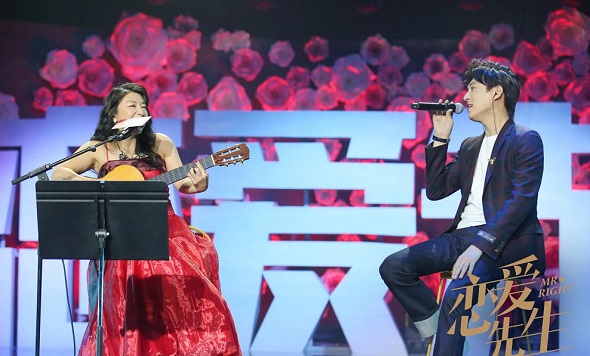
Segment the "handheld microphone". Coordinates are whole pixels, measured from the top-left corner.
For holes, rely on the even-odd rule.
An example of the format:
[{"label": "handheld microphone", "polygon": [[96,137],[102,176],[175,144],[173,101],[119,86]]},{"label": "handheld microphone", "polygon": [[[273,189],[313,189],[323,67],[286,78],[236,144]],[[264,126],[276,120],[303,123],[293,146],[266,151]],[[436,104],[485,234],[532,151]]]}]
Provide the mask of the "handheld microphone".
[{"label": "handheld microphone", "polygon": [[451,108],[457,114],[461,113],[464,109],[464,106],[460,103],[433,103],[420,102],[416,103],[412,103],[411,108],[416,110],[439,111],[446,111]]}]

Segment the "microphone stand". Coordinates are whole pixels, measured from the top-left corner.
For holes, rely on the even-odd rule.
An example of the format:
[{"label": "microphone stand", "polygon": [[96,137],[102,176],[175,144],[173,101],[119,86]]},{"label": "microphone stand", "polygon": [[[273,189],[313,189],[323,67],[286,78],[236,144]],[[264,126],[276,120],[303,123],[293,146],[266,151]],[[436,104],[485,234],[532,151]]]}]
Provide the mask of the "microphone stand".
[{"label": "microphone stand", "polygon": [[83,150],[75,152],[71,155],[54,162],[46,164],[35,169],[22,176],[11,181],[13,185],[17,184],[27,179],[37,176],[39,176],[38,179],[44,181],[49,180],[46,172],[48,171],[57,165],[79,156],[89,151],[95,152],[97,147],[105,144],[110,142],[123,140],[131,136],[139,127],[127,127],[115,135],[112,136],[103,141],[96,144],[88,147]]},{"label": "microphone stand", "polygon": [[[128,127],[103,141],[79,151],[57,161],[43,165],[11,181],[12,184],[15,185],[27,179],[37,176],[40,181],[47,181],[48,177],[46,172],[58,165],[71,159],[79,156],[89,151],[95,152],[97,147],[110,142],[123,140],[131,136],[139,127]],[[42,260],[38,255],[37,302],[36,329],[35,356],[39,356],[40,347],[41,303],[42,273]],[[100,257],[100,261],[101,273],[104,273],[104,252],[105,240],[109,233],[102,229],[96,232],[98,238],[101,252]],[[102,355],[102,294],[99,301],[100,305],[99,312],[99,329],[97,332],[101,338],[97,338],[97,355]],[[102,282],[100,288],[100,293],[102,293]]]}]

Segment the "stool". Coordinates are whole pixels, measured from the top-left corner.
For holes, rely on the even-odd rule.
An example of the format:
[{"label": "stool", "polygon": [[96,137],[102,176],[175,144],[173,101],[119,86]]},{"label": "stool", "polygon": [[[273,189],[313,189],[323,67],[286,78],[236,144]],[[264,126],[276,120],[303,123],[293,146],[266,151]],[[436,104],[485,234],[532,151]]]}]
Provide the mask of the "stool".
[{"label": "stool", "polygon": [[[452,271],[442,271],[440,274],[440,280],[436,300],[437,304],[440,304],[442,297],[444,287],[446,284],[446,280],[452,278]],[[434,339],[434,335],[431,336],[427,347],[426,356],[430,356],[431,351]],[[527,345],[528,354],[531,354],[531,346],[530,339],[528,331],[526,331],[525,334]],[[523,321],[523,325],[527,325],[527,318],[524,310],[522,308],[521,310]],[[497,341],[499,338],[499,331],[500,330],[496,329],[495,334]],[[517,279],[518,284],[517,284],[519,292],[521,292],[520,280]],[[492,292],[497,288],[493,288],[490,292]],[[497,314],[495,317],[497,318]]]}]

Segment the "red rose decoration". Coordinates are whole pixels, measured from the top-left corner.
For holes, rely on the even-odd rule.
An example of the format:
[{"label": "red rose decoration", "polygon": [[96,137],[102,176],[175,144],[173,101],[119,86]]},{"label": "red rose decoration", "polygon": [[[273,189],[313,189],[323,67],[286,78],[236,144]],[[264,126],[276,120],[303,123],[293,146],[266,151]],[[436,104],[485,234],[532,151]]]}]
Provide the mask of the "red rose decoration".
[{"label": "red rose decoration", "polygon": [[544,71],[550,66],[550,62],[543,56],[537,47],[525,41],[521,41],[518,45],[512,61],[514,71],[518,74],[526,76],[538,71]]},{"label": "red rose decoration", "polygon": [[200,31],[194,30],[192,30],[184,35],[183,38],[190,42],[195,49],[198,50],[201,48],[202,35]]},{"label": "red rose decoration", "polygon": [[573,176],[572,189],[579,190],[590,190],[590,162],[586,162],[578,167],[573,167]]},{"label": "red rose decoration", "polygon": [[347,111],[366,111],[367,109],[367,102],[365,98],[365,93],[363,93],[355,98],[355,99],[348,101],[347,100],[344,104],[344,109]]},{"label": "red rose decoration", "polygon": [[76,82],[76,76],[78,69],[77,62],[75,56],[66,50],[52,50],[47,56],[44,67],[40,71],[41,77],[49,82],[53,88],[64,89]]},{"label": "red rose decoration", "polygon": [[426,145],[424,144],[417,144],[412,151],[411,155],[411,159],[414,163],[417,168],[421,169],[425,169],[426,164],[425,161],[425,149]]},{"label": "red rose decoration", "polygon": [[155,99],[159,97],[162,93],[169,92],[173,92],[177,90],[178,84],[177,79],[177,75],[169,70],[161,69],[153,72],[147,77],[144,84],[150,96],[150,98]]},{"label": "red rose decoration", "polygon": [[309,71],[307,68],[296,66],[290,68],[286,76],[286,79],[290,86],[296,90],[310,86],[310,76]]},{"label": "red rose decoration", "polygon": [[270,62],[280,67],[284,68],[288,66],[293,59],[295,54],[293,49],[289,41],[277,41],[271,45],[269,52],[269,58]]},{"label": "red rose decoration", "polygon": [[334,108],[338,105],[336,92],[331,87],[327,86],[321,86],[317,91],[316,95],[317,105],[320,110],[330,110]]},{"label": "red rose decoration", "polygon": [[386,93],[384,89],[380,85],[376,83],[371,83],[367,89],[364,94],[366,105],[371,108],[379,110],[383,108],[386,98]]},{"label": "red rose decoration", "polygon": [[164,92],[157,99],[150,103],[150,113],[157,118],[176,118],[185,121],[189,120],[188,106],[184,96],[176,92]]},{"label": "red rose decoration", "polygon": [[202,75],[198,73],[194,72],[185,72],[180,80],[177,91],[182,95],[183,95],[186,100],[188,105],[191,106],[197,104],[203,100],[207,97],[208,90],[208,86],[206,81]]},{"label": "red rose decoration", "polygon": [[494,48],[499,51],[506,49],[514,44],[514,30],[512,25],[502,23],[493,25],[488,35],[491,43]]},{"label": "red rose decoration", "polygon": [[418,231],[416,235],[414,236],[408,236],[404,237],[403,242],[404,243],[408,245],[408,247],[413,246],[419,243],[426,241],[430,240],[429,239],[428,235],[423,231]]},{"label": "red rose decoration", "polygon": [[557,57],[554,52],[553,46],[552,46],[551,42],[544,37],[541,37],[535,44],[536,46],[544,57],[551,61],[553,61],[557,59]]},{"label": "red rose decoration", "polygon": [[46,87],[42,87],[34,92],[34,96],[33,107],[38,110],[45,112],[48,106],[53,106],[54,96],[50,89]]},{"label": "red rose decoration", "polygon": [[339,242],[362,242],[361,238],[356,234],[340,234],[342,235],[338,235],[336,239]]},{"label": "red rose decoration", "polygon": [[559,90],[555,79],[550,73],[544,72],[536,72],[528,77],[523,87],[524,90],[529,96],[537,101],[549,101],[553,97],[559,94]]},{"label": "red rose decoration", "polygon": [[464,53],[459,51],[454,53],[449,56],[449,65],[452,70],[453,71],[462,75],[465,70],[466,70],[470,60]]},{"label": "red rose decoration", "polygon": [[590,74],[587,74],[585,77],[576,79],[575,81],[569,84],[566,88],[564,92],[564,96],[567,101],[571,102],[574,112],[579,112],[584,110],[590,106]]},{"label": "red rose decoration", "polygon": [[409,95],[414,98],[419,98],[423,95],[426,90],[430,85],[430,81],[426,74],[422,73],[411,73],[408,77],[404,86],[408,94]]},{"label": "red rose decoration", "polygon": [[248,48],[237,49],[232,58],[232,71],[237,77],[242,78],[247,81],[251,81],[254,80],[261,70],[263,65],[263,61],[261,55],[256,51],[252,50]]},{"label": "red rose decoration", "polygon": [[318,88],[325,85],[330,85],[332,78],[332,69],[329,67],[322,65],[318,65],[314,70],[313,68],[311,75],[311,79],[315,85]]},{"label": "red rose decoration", "polygon": [[447,93],[446,92],[439,84],[435,83],[434,83],[425,90],[422,96],[422,101],[429,102],[438,102],[438,100],[442,98],[443,99],[447,97]]},{"label": "red rose decoration", "polygon": [[406,51],[403,47],[395,46],[391,46],[389,50],[389,54],[387,59],[387,63],[396,68],[400,69],[404,67],[409,63],[410,59]]},{"label": "red rose decoration", "polygon": [[546,236],[544,240],[546,259],[546,265],[547,269],[559,268],[559,238],[556,236]]},{"label": "red rose decoration", "polygon": [[111,89],[114,78],[114,70],[104,59],[92,59],[84,61],[80,66],[78,74],[78,86],[81,92],[93,96],[102,98],[106,96]]},{"label": "red rose decoration", "polygon": [[[465,88],[461,76],[455,73],[450,72],[443,76],[440,80],[440,85],[448,95],[454,95],[458,93]],[[436,101],[438,102],[438,98]],[[441,98],[443,97],[438,97]]]},{"label": "red rose decoration", "polygon": [[590,40],[590,30],[587,23],[579,12],[574,8],[567,8],[557,10],[549,14],[545,25],[546,37],[552,45],[557,56],[570,56],[587,51]]},{"label": "red rose decoration", "polygon": [[277,157],[276,147],[274,144],[274,140],[271,138],[247,138],[248,143],[249,142],[257,142],[259,143],[261,148],[262,148],[263,154],[265,161],[278,161],[278,155]]},{"label": "red rose decoration", "polygon": [[293,100],[294,92],[286,80],[277,76],[271,76],[258,87],[256,91],[256,97],[260,103],[263,109],[268,111],[275,110],[284,110],[288,109],[291,100]]},{"label": "red rose decoration", "polygon": [[17,105],[13,96],[4,94],[0,92],[0,120],[8,120],[19,119],[19,109]]},{"label": "red rose decoration", "polygon": [[377,34],[377,35],[368,37],[362,44],[360,53],[362,57],[368,64],[375,65],[379,65],[387,60],[389,53],[389,44],[386,39],[381,36],[382,35]]},{"label": "red rose decoration", "polygon": [[512,67],[512,63],[511,62],[508,58],[500,56],[493,56],[491,55],[486,58],[488,59],[497,62],[508,67]]},{"label": "red rose decoration", "polygon": [[423,70],[426,75],[431,79],[435,81],[439,81],[448,74],[451,70],[450,66],[444,55],[440,54],[431,54],[426,60],[423,66]]},{"label": "red rose decoration", "polygon": [[217,31],[211,36],[211,39],[213,43],[213,49],[223,51],[228,53],[231,49],[232,42],[231,41],[231,32],[221,29]]},{"label": "red rose decoration", "polygon": [[338,285],[346,275],[346,272],[339,268],[327,268],[323,275],[322,274],[321,280],[328,293],[332,293],[333,291]]},{"label": "red rose decoration", "polygon": [[194,18],[190,16],[180,15],[175,17],[173,22],[174,24],[174,28],[180,31],[180,32],[184,32],[186,33],[191,31],[196,30],[199,28],[199,21]]},{"label": "red rose decoration", "polygon": [[578,53],[580,54],[576,54],[573,58],[572,65],[574,71],[577,75],[582,76],[586,74],[590,69],[590,56],[586,53]]},{"label": "red rose decoration", "polygon": [[317,142],[322,142],[325,146],[329,156],[330,160],[330,161],[334,162],[339,154],[342,148],[342,144],[341,144],[339,139],[320,138],[322,139],[316,139]]},{"label": "red rose decoration", "polygon": [[365,203],[364,199],[365,195],[365,191],[363,190],[353,190],[350,195],[349,199],[350,203],[351,206],[360,207],[365,207],[369,205]]},{"label": "red rose decoration", "polygon": [[314,36],[304,45],[304,51],[311,62],[314,63],[324,60],[328,57],[328,40],[324,39],[320,37]]},{"label": "red rose decoration", "polygon": [[208,106],[210,110],[235,110],[248,111],[252,110],[252,105],[244,89],[233,77],[225,76],[220,81],[210,92],[207,99]]},{"label": "red rose decoration", "polygon": [[590,124],[590,107],[587,107],[587,108],[580,112],[578,112],[578,124],[583,124],[587,125]]},{"label": "red rose decoration", "polygon": [[294,100],[291,101],[288,110],[318,110],[318,106],[316,100],[316,91],[310,88],[304,88],[296,91],[295,93]]},{"label": "red rose decoration", "polygon": [[345,101],[351,100],[366,90],[373,79],[374,75],[362,58],[358,55],[354,54],[355,55],[349,55],[338,59],[333,66],[333,85],[340,100]]},{"label": "red rose decoration", "polygon": [[315,189],[314,192],[315,199],[317,203],[323,206],[331,206],[336,200],[337,196],[337,192],[336,190],[324,189]]},{"label": "red rose decoration", "polygon": [[403,77],[401,73],[400,69],[397,68],[390,64],[386,63],[381,65],[377,73],[377,82],[384,87],[388,89],[394,88],[399,84],[403,83]]},{"label": "red rose decoration", "polygon": [[58,90],[55,101],[55,106],[86,106],[86,102],[82,94],[77,90]]},{"label": "red rose decoration", "polygon": [[133,16],[128,17],[119,22],[110,38],[109,49],[121,66],[122,74],[126,77],[135,81],[144,77],[153,71],[161,68],[166,56],[167,35],[164,30],[160,19],[155,18],[139,13]]},{"label": "red rose decoration", "polygon": [[235,51],[239,49],[243,49],[250,48],[251,42],[249,33],[246,32],[242,30],[238,30],[238,31],[233,32],[230,37],[230,43],[231,49]]},{"label": "red rose decoration", "polygon": [[98,58],[104,54],[106,47],[103,40],[99,36],[93,35],[86,38],[82,45],[83,51],[86,54],[91,58]]},{"label": "red rose decoration", "polygon": [[459,44],[459,50],[469,58],[481,58],[485,57],[489,55],[491,50],[491,45],[487,35],[479,31],[471,30],[466,32]]},{"label": "red rose decoration", "polygon": [[180,38],[178,39],[172,40],[167,43],[166,60],[165,65],[167,69],[175,73],[181,73],[189,70],[197,63],[197,55],[196,48],[186,38]]}]

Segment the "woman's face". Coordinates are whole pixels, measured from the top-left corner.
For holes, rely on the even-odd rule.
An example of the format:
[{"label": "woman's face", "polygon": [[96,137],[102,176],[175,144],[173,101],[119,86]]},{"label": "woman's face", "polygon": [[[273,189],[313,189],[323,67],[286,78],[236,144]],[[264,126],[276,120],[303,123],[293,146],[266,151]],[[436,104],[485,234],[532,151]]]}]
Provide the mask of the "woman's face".
[{"label": "woman's face", "polygon": [[147,106],[145,102],[140,94],[133,92],[131,92],[124,96],[118,106],[115,114],[113,118],[113,122],[119,122],[124,121],[131,118],[138,117],[143,117],[148,116]]}]

